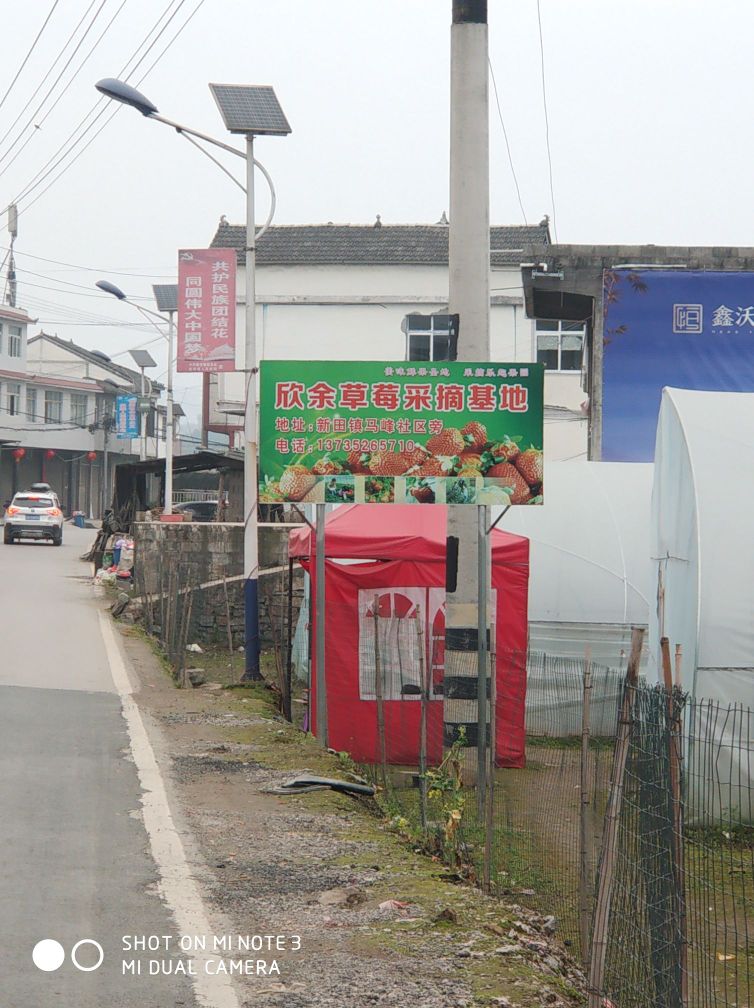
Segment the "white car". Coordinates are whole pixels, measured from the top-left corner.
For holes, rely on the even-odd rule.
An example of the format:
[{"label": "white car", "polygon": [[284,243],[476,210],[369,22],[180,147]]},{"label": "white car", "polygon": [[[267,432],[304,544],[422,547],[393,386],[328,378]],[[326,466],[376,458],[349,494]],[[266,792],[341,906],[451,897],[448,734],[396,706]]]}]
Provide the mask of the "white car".
[{"label": "white car", "polygon": [[22,538],[49,539],[55,547],[62,545],[64,517],[56,495],[52,492],[25,491],[16,493],[5,514],[3,542],[10,545]]}]

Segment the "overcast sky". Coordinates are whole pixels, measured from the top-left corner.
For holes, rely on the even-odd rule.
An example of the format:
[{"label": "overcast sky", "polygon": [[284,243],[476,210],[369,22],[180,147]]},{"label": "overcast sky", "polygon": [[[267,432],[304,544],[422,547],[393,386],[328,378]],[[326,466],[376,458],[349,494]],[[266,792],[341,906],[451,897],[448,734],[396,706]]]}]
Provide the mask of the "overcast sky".
[{"label": "overcast sky", "polygon": [[[0,93],[0,209],[17,198],[21,215],[16,246],[20,303],[48,330],[113,355],[150,339],[134,310],[92,290],[95,279],[108,278],[152,308],[151,283],[175,280],[177,248],[208,246],[222,213],[233,223],[243,223],[244,194],[174,131],[98,97],[93,83],[104,76],[124,77],[167,22],[165,30],[129,78],[168,117],[228,140],[206,83],[272,84],[294,130],[288,138],[261,138],[255,151],[274,177],[278,195],[277,223],[372,223],[379,212],[384,223],[435,223],[448,205],[449,46],[450,0],[59,0],[17,83],[6,93],[55,0],[29,0],[6,11]],[[603,0],[540,0],[555,207],[550,189],[536,0],[489,0],[490,56],[526,218],[532,224],[549,212],[560,242],[754,245],[750,204],[754,78],[749,72],[754,6],[737,0],[634,0],[629,4],[605,4]],[[524,224],[493,93],[491,109],[491,218],[494,224]],[[199,409],[198,380],[178,375],[177,396],[192,417]],[[103,114],[56,168],[58,157],[103,108]],[[3,214],[0,245],[8,247]],[[260,194],[259,217],[267,212]]]}]

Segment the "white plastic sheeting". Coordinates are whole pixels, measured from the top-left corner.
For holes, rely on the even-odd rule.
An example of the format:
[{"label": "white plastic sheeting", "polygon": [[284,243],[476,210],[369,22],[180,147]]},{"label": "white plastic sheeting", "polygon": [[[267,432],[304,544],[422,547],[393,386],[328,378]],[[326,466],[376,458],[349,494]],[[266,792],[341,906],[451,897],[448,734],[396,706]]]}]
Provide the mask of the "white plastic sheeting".
[{"label": "white plastic sheeting", "polygon": [[[649,526],[652,474],[652,463],[549,462],[545,464],[544,505],[540,507],[510,507],[498,527],[530,538],[530,574],[529,623],[647,625],[650,595]],[[493,521],[501,514],[501,508],[492,508]]]},{"label": "white plastic sheeting", "polygon": [[650,624],[650,653],[656,661],[661,636],[682,645],[682,685],[691,697],[754,706],[754,507],[754,394],[691,391],[667,388],[663,392],[657,432],[652,509],[651,553],[655,572]]}]

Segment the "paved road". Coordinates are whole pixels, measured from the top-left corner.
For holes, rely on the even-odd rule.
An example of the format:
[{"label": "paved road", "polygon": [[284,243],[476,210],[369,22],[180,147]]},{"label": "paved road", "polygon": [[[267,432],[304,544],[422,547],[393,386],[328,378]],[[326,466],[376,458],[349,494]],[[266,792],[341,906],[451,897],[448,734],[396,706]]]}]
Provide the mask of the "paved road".
[{"label": "paved road", "polygon": [[[122,935],[175,935],[176,927],[155,891],[157,875],[140,812],[140,788],[134,763],[128,758],[128,737],[99,625],[99,608],[87,576],[90,568],[79,561],[94,533],[66,526],[62,549],[43,543],[0,545],[0,920],[0,1003],[3,1008],[165,1008],[196,1005],[189,981],[182,977],[122,976]],[[81,972],[70,963],[70,950],[77,941],[90,937],[101,943],[106,957],[100,969]],[[39,940],[56,939],[67,950],[64,964],[55,972],[42,972],[32,963],[32,949]],[[91,945],[80,948],[80,963],[85,966],[94,964],[97,952]]]}]

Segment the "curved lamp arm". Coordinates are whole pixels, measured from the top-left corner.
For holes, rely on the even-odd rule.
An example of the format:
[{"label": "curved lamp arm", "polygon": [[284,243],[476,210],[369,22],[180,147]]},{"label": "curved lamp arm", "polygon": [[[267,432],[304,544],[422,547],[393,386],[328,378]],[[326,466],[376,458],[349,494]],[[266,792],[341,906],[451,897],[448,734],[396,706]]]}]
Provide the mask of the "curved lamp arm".
[{"label": "curved lamp arm", "polygon": [[[269,227],[273,219],[276,208],[276,193],[272,179],[268,171],[255,157],[254,164],[263,174],[270,190],[270,209],[266,221],[256,233],[256,239],[260,238]],[[184,130],[177,130],[183,137],[199,150],[227,175],[242,192],[246,193],[246,189],[224,165],[207,150],[195,139]]]}]

